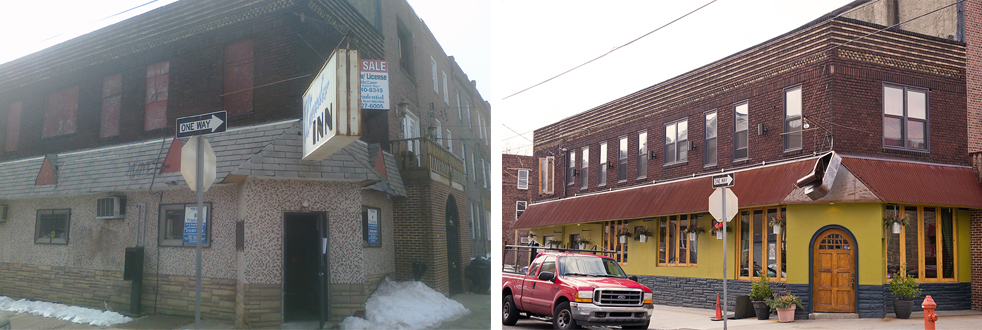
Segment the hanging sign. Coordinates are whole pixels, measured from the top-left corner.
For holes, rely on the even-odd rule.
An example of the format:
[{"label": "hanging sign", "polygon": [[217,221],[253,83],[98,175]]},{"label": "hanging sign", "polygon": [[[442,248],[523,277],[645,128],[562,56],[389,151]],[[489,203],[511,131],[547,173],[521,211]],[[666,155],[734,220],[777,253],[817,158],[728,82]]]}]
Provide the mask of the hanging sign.
[{"label": "hanging sign", "polygon": [[365,110],[388,110],[390,105],[389,100],[389,80],[388,75],[387,62],[383,60],[361,60],[361,108]]},{"label": "hanging sign", "polygon": [[361,135],[360,98],[360,70],[357,50],[337,49],[313,80],[303,96],[303,160],[319,161],[328,157],[358,139]]}]

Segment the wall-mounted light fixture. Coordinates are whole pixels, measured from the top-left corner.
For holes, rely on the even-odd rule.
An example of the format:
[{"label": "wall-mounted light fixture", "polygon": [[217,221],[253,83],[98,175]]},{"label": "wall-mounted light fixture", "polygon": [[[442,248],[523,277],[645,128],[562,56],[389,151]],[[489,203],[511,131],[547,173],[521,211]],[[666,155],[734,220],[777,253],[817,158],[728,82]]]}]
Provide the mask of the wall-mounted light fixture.
[{"label": "wall-mounted light fixture", "polygon": [[760,124],[758,124],[758,135],[764,135],[767,133],[767,129],[764,127],[762,123]]},{"label": "wall-mounted light fixture", "polygon": [[652,150],[650,150],[649,153],[649,159],[656,159],[657,154],[656,151]]},{"label": "wall-mounted light fixture", "polygon": [[691,151],[696,149],[696,147],[693,141],[689,140],[690,141],[687,141],[688,146],[688,150]]}]

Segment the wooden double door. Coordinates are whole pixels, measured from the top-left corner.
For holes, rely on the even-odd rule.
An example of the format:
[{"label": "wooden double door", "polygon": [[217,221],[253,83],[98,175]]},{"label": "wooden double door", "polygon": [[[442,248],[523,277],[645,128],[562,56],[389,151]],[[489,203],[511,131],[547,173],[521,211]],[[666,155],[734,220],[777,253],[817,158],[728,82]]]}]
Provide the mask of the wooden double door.
[{"label": "wooden double door", "polygon": [[856,244],[848,233],[840,229],[828,229],[819,234],[812,247],[813,259],[813,288],[814,312],[855,312],[856,282]]}]

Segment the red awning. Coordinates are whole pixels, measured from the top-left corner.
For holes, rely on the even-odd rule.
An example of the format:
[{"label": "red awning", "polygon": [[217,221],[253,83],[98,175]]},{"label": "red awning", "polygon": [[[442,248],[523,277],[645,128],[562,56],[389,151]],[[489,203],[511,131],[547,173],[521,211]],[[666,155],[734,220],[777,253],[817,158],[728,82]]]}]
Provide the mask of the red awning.
[{"label": "red awning", "polygon": [[[708,212],[708,199],[712,192],[711,176],[699,177],[597,194],[567,198],[530,205],[515,224],[514,228],[530,228],[554,225],[625,219],[633,219],[674,214]],[[778,204],[795,188],[794,182],[809,172],[815,164],[815,157],[799,161],[754,168],[735,172],[735,186],[731,189],[738,196],[740,207],[747,207]]]},{"label": "red awning", "polygon": [[843,156],[842,164],[870,189],[882,202],[921,204],[975,208],[982,208],[982,187],[977,176],[969,166],[948,165],[850,156]]}]

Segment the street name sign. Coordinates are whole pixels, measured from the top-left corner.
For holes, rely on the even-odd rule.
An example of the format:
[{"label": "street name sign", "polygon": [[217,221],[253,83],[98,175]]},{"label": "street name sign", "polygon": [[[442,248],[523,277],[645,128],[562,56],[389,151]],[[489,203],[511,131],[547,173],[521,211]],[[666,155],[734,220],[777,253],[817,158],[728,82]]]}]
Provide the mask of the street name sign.
[{"label": "street name sign", "polygon": [[[726,219],[726,222],[730,222],[737,213],[738,211],[738,199],[731,189],[721,187],[716,189],[709,198],[709,210],[712,216],[716,219]],[[725,211],[723,207],[723,202],[724,196],[726,205]]]},{"label": "street name sign", "polygon": [[712,186],[715,190],[715,188],[730,187],[734,185],[735,181],[733,173],[726,173],[728,174],[714,175],[712,179]]},{"label": "street name sign", "polygon": [[227,111],[221,111],[198,115],[177,118],[176,123],[176,137],[179,138],[207,134],[222,132],[226,131],[227,125]]}]

